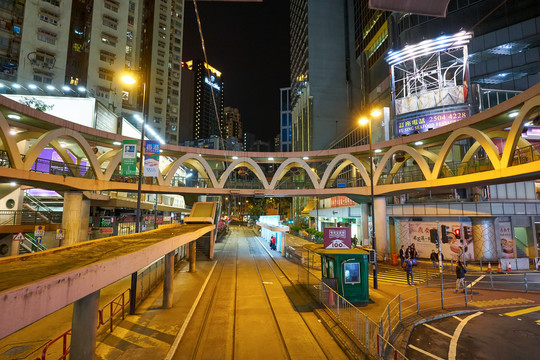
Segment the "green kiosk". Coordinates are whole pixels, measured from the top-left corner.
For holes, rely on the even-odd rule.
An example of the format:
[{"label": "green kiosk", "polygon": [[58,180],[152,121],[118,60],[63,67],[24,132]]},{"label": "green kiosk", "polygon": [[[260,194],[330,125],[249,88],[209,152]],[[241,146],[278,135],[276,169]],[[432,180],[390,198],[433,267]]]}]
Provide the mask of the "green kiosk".
[{"label": "green kiosk", "polygon": [[307,250],[313,251],[321,256],[322,280],[339,294],[352,303],[369,302],[369,252],[358,248],[351,248],[350,241],[350,228],[324,228],[324,245],[320,244],[308,244],[304,246]]}]

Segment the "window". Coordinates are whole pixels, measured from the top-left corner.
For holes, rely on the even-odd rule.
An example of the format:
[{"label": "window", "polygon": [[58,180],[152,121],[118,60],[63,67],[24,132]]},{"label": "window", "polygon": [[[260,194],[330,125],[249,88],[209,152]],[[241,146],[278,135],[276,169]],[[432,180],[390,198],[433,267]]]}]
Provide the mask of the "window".
[{"label": "window", "polygon": [[118,20],[112,17],[107,15],[103,15],[103,19],[102,23],[103,25],[115,30],[117,30]]},{"label": "window", "polygon": [[46,51],[38,49],[36,52],[36,55],[35,60],[41,65],[49,68],[53,68],[55,63],[55,55]]},{"label": "window", "polygon": [[114,71],[109,70],[104,68],[99,68],[99,78],[102,79],[110,81],[112,81],[114,76]]},{"label": "window", "polygon": [[57,35],[56,34],[43,29],[38,29],[37,34],[37,35],[38,40],[54,45],[56,42]]},{"label": "window", "polygon": [[102,33],[102,36],[101,41],[106,44],[111,46],[116,47],[116,44],[118,40],[117,37],[106,33]]},{"label": "window", "polygon": [[155,103],[157,104],[161,104],[163,103],[163,99],[156,97],[155,99]]},{"label": "window", "polygon": [[128,24],[130,25],[134,25],[134,16],[130,15],[128,17]]},{"label": "window", "polygon": [[105,8],[110,10],[116,13],[118,13],[119,7],[119,3],[115,1],[111,0],[105,0],[104,4]]},{"label": "window", "polygon": [[157,75],[164,76],[164,71],[161,69],[156,69],[156,71]]},{"label": "window", "polygon": [[156,114],[160,114],[162,113],[162,109],[158,107],[156,107],[155,106],[154,111]]},{"label": "window", "polygon": [[108,88],[100,86],[99,85],[96,89],[96,96],[107,99],[109,98],[110,91]]},{"label": "window", "polygon": [[131,11],[135,11],[135,3],[131,1],[129,3],[129,10]]},{"label": "window", "polygon": [[33,80],[39,82],[46,84],[52,84],[52,82],[53,74],[51,73],[46,72],[36,71],[33,76]]},{"label": "window", "polygon": [[349,284],[353,284],[360,283],[361,281],[359,275],[359,270],[360,264],[358,263],[344,263],[344,270],[345,278],[344,276],[345,283]]},{"label": "window", "polygon": [[59,7],[60,5],[60,0],[42,0],[43,2],[50,3],[52,5]]},{"label": "window", "polygon": [[59,15],[49,11],[45,9],[40,9],[40,13],[39,14],[40,20],[53,25],[58,25]]},{"label": "window", "polygon": [[157,65],[160,66],[164,66],[164,60],[160,58],[161,59],[157,59]]},{"label": "window", "polygon": [[110,64],[113,64],[115,60],[116,56],[114,53],[111,53],[107,51],[101,50],[100,53],[100,60],[106,62]]}]

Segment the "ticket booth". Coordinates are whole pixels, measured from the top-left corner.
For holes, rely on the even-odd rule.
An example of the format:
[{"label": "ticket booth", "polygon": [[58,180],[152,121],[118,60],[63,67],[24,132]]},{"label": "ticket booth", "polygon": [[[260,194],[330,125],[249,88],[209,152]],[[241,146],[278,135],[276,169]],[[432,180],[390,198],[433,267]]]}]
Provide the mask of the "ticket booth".
[{"label": "ticket booth", "polygon": [[324,249],[323,245],[319,244],[308,244],[304,246],[307,250],[315,252],[321,256],[321,264],[322,280],[339,294],[352,303],[369,302],[369,252],[358,248],[346,249]]}]

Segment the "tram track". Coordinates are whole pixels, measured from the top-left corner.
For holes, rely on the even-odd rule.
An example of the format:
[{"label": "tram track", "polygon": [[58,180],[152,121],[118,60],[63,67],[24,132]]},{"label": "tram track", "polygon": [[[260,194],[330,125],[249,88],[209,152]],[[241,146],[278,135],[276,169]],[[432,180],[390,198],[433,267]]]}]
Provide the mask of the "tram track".
[{"label": "tram track", "polygon": [[[216,256],[217,265],[177,350],[174,359],[326,359],[335,358],[328,351],[319,341],[328,342],[328,334],[317,320],[310,306],[305,306],[312,301],[297,288],[250,230],[242,227],[232,227],[231,232],[224,241],[222,249]],[[311,318],[311,323],[305,317]],[[313,331],[314,326],[319,328]],[[323,336],[321,330],[326,332]]]}]

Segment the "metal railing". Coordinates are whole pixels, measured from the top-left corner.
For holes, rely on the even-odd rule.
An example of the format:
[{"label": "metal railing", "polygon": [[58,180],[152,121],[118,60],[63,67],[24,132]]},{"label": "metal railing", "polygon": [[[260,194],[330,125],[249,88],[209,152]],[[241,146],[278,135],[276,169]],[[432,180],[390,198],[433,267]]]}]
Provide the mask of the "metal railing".
[{"label": "metal railing", "polygon": [[[110,331],[113,332],[113,320],[116,315],[120,313],[122,320],[125,318],[125,308],[129,305],[130,301],[130,290],[129,288],[121,294],[116,297],[108,303],[101,309],[98,310],[98,328],[106,324],[108,321],[110,325]],[[104,319],[104,313],[109,309],[109,316]]]},{"label": "metal railing", "polygon": [[355,340],[360,349],[371,359],[407,359],[404,354],[398,350],[382,335],[380,325],[373,321],[364,313],[340,295],[312,273],[306,268],[299,264],[298,271],[298,282],[305,287],[310,294],[321,304],[339,325],[351,338]]},{"label": "metal railing", "polygon": [[46,212],[42,213],[41,210],[33,211],[35,210],[24,209],[26,210],[0,210],[0,224],[3,225],[33,224],[52,223],[61,223],[62,219],[62,212]]},{"label": "metal railing", "polygon": [[19,242],[21,243],[18,245],[28,252],[35,252],[47,250],[45,246],[40,243],[36,242],[34,238],[25,234],[25,239]]},{"label": "metal railing", "polygon": [[388,340],[396,328],[402,323],[404,319],[422,312],[428,312],[436,310],[445,310],[450,307],[467,307],[472,298],[472,292],[467,290],[469,285],[466,282],[463,294],[455,292],[455,282],[444,284],[439,283],[439,287],[435,288],[426,286],[416,288],[403,292],[390,301],[380,317],[381,336]]},{"label": "metal railing", "polygon": [[42,352],[41,356],[36,358],[35,360],[46,360],[48,351],[51,346],[55,344],[57,341],[62,340],[62,351],[61,356],[57,359],[60,360],[64,360],[68,359],[69,351],[70,353],[70,348],[68,345],[68,336],[71,336],[71,330],[73,329],[68,330],[46,344]]}]

